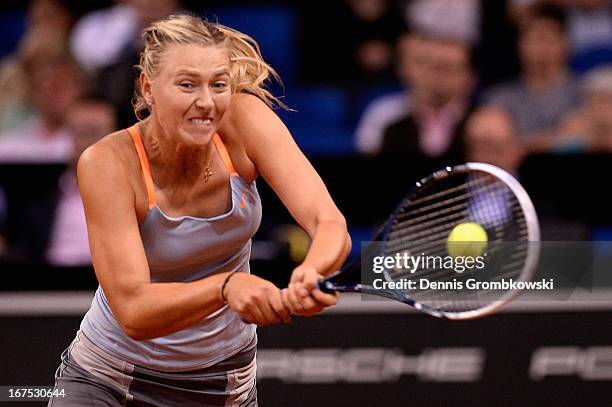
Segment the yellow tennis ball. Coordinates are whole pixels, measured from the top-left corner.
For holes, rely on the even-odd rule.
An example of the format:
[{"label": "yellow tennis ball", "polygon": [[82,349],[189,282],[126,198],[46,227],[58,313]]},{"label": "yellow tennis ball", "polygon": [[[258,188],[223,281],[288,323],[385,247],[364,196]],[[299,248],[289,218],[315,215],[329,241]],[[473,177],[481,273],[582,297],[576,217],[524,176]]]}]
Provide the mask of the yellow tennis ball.
[{"label": "yellow tennis ball", "polygon": [[294,262],[299,263],[303,261],[308,251],[311,242],[310,238],[304,230],[300,226],[289,225],[287,228],[287,240],[289,244],[289,253],[290,257]]},{"label": "yellow tennis ball", "polygon": [[488,236],[485,230],[480,224],[473,222],[467,222],[456,225],[449,235],[447,242],[447,251],[451,257],[466,256],[477,257],[483,254],[487,246],[488,240]]}]

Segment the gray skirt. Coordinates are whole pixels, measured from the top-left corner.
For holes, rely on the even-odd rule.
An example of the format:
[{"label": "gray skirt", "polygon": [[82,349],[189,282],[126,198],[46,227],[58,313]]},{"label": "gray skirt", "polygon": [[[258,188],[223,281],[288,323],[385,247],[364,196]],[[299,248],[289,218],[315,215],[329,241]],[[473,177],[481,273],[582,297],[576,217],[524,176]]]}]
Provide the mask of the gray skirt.
[{"label": "gray skirt", "polygon": [[80,330],[74,341],[62,354],[61,363],[55,374],[55,387],[60,395],[51,398],[47,406],[55,407],[110,406],[179,406],[183,407],[198,406],[238,406],[257,407],[256,378],[256,337],[239,353],[211,367],[185,372],[160,372],[122,361],[102,350],[89,340]]}]

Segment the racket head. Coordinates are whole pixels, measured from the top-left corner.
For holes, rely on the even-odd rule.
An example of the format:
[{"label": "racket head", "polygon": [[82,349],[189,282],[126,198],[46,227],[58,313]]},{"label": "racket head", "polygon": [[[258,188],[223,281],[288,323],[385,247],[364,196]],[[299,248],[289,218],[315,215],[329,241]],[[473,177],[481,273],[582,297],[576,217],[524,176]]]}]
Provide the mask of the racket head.
[{"label": "racket head", "polygon": [[[447,167],[418,181],[390,216],[374,238],[377,254],[388,256],[406,252],[427,255],[439,255],[440,247],[445,247],[450,232],[459,224],[468,222],[477,223],[485,229],[489,238],[489,245],[510,243],[510,254],[505,257],[500,253],[494,258],[503,262],[509,255],[518,258],[513,262],[500,267],[500,273],[517,281],[530,281],[538,263],[540,232],[535,209],[527,193],[514,177],[500,168],[484,163],[467,163],[453,167]],[[380,290],[367,285],[346,283],[346,274],[355,274],[360,262],[345,267],[341,272],[322,281],[321,288],[325,291],[361,292],[394,299],[410,305],[420,311],[438,317],[456,320],[481,317],[491,313],[517,296],[521,290],[504,290],[500,292],[455,292],[447,290],[440,299],[438,290]],[[404,278],[409,280],[433,276],[439,281],[448,281],[459,276],[451,273],[442,273],[438,270],[417,271],[413,274],[403,274],[394,269],[385,268],[381,274],[386,282],[394,283]],[[513,266],[508,270],[504,269],[509,264]],[[429,243],[432,247],[421,247]]]},{"label": "racket head", "polygon": [[[399,250],[413,249],[411,242],[422,240],[444,245],[454,227],[462,223],[471,222],[480,224],[487,232],[490,244],[522,245],[524,252],[518,265],[505,274],[515,281],[529,281],[533,277],[539,257],[540,232],[536,211],[526,191],[510,173],[490,164],[470,162],[462,165],[444,168],[419,181],[386,222],[381,238],[384,243],[384,255],[390,255]],[[453,292],[447,292],[447,299],[436,300],[436,293],[410,291],[395,289],[394,294],[397,299],[431,315],[451,319],[471,319],[490,314],[517,296],[521,290],[505,290],[499,293],[488,290],[471,294],[464,293],[453,299]],[[395,282],[401,276],[386,268],[383,272],[386,281]],[[452,274],[438,276],[439,282],[458,277]],[[433,273],[429,272],[414,277],[421,278]],[[408,235],[410,240],[401,242]]]}]

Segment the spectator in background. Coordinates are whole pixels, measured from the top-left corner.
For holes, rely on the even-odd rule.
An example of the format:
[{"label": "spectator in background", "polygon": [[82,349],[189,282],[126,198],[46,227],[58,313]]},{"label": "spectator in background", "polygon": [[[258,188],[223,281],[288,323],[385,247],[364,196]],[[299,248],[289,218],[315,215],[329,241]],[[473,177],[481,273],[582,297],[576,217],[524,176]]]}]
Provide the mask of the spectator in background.
[{"label": "spectator in background", "polygon": [[352,46],[353,58],[359,71],[358,78],[367,80],[371,82],[388,82],[394,80],[392,59],[394,52],[394,45],[401,33],[405,30],[405,26],[395,7],[395,3],[388,0],[346,0],[354,17],[350,20],[349,31],[353,39]]},{"label": "spectator in background", "polygon": [[27,20],[28,30],[33,29],[37,29],[43,27],[48,28],[52,31],[62,32],[67,34],[72,28],[75,22],[76,17],[72,11],[71,6],[71,0],[33,0],[29,2]]},{"label": "spectator in background", "polygon": [[[138,54],[142,46],[139,34],[143,28],[148,26],[153,22],[167,17],[182,10],[182,2],[178,0],[124,0],[124,2],[105,12],[109,14],[85,16],[84,26],[79,26],[75,31],[73,45],[80,55],[80,60],[87,60],[86,65],[95,67],[95,91],[111,102],[118,113],[118,123],[121,128],[130,126],[135,118],[132,112],[132,97],[134,90],[134,66],[140,62]],[[99,40],[97,33],[106,31],[104,24],[116,14],[121,15],[120,19],[131,20],[133,30],[125,29],[120,38],[109,40],[104,52],[84,52],[92,48],[96,48]],[[120,25],[129,25],[125,22],[116,21]],[[108,61],[104,63],[106,56]]]},{"label": "spectator in background", "polygon": [[87,229],[82,201],[80,196],[76,178],[76,164],[82,152],[88,147],[99,140],[104,136],[118,130],[116,114],[112,105],[102,99],[92,96],[85,96],[73,103],[67,113],[67,128],[73,140],[73,154],[68,170],[59,178],[58,189],[58,202],[54,212],[52,225],[46,252],[47,263],[57,266],[72,266],[87,265],[91,263],[91,258],[88,240]]},{"label": "spectator in background", "polygon": [[[513,120],[504,110],[494,107],[485,107],[474,112],[467,121],[465,137],[466,143],[466,157],[469,162],[482,162],[494,165],[503,169],[517,177],[523,158],[522,146],[515,134]],[[512,205],[508,198],[508,186],[497,183],[490,184],[482,180],[471,180],[468,174],[468,190],[472,182],[478,193],[470,196],[468,212],[471,219],[489,229],[502,228],[513,219],[513,210]]]},{"label": "spectator in background", "polygon": [[403,117],[386,127],[384,131],[379,155],[388,156],[436,159],[449,165],[464,160],[463,135],[465,121],[471,109],[471,95],[474,85],[474,75],[471,65],[471,48],[461,41],[428,35],[411,34],[411,37],[406,38],[404,44],[408,49],[405,54],[420,58],[412,63],[402,60],[402,75],[411,90],[410,102]]},{"label": "spectator in background", "polygon": [[[487,107],[476,110],[467,120],[465,133],[466,153],[466,162],[483,162],[497,166],[518,177],[520,167],[524,157],[523,148],[515,132],[513,121],[509,114],[502,109],[495,107]],[[488,186],[482,179],[475,182],[475,188],[480,189],[478,193],[470,197],[469,215],[472,220],[479,223],[488,229],[503,227],[513,219],[513,209],[508,199],[508,190],[506,186],[494,183]]]},{"label": "spectator in background", "polygon": [[65,3],[59,0],[32,0],[28,8],[26,30],[19,42],[16,53],[5,58],[0,65],[0,135],[27,120],[33,109],[29,91],[28,78],[25,72],[24,63],[34,54],[47,46],[53,47],[53,43],[61,44],[65,42],[75,18]]},{"label": "spectator in background", "polygon": [[[427,93],[439,93],[447,97],[449,92],[468,93],[459,97],[469,99],[473,82],[471,73],[462,77],[467,80],[463,86],[457,83],[451,84],[458,77],[451,75],[447,77],[431,72],[432,68],[439,67],[443,70],[444,54],[460,48],[459,56],[456,54],[449,59],[466,57],[468,67],[471,62],[471,46],[479,40],[478,23],[480,11],[479,3],[475,0],[415,0],[406,6],[406,19],[414,34],[405,34],[400,37],[397,47],[397,76],[405,90],[401,92],[387,94],[374,99],[365,109],[359,121],[355,134],[356,151],[365,155],[378,155],[386,147],[385,155],[394,150],[401,155],[406,155],[406,147],[397,144],[409,140],[411,136],[401,137],[394,141],[392,136],[385,140],[385,130],[392,124],[411,115],[414,109],[411,92],[419,92],[419,109],[423,109]],[[451,129],[460,118],[448,118],[447,130],[441,129],[442,137],[455,138],[450,135]],[[423,151],[426,156],[443,157],[442,153],[430,151],[426,145]],[[418,146],[414,146],[412,153],[418,153]],[[399,131],[407,130],[400,126]],[[415,133],[413,128],[408,134]],[[457,114],[462,117],[463,112]]]},{"label": "spectator in background", "polygon": [[[84,96],[72,102],[66,110],[65,130],[71,139],[70,157],[67,161],[67,168],[63,173],[54,167],[44,167],[40,171],[54,172],[53,176],[45,177],[35,188],[35,193],[15,196],[7,193],[7,199],[14,205],[9,206],[6,228],[7,245],[5,259],[17,263],[47,263],[57,266],[76,266],[89,264],[91,260],[83,208],[76,181],[75,169],[78,158],[85,149],[110,131],[116,130],[116,115],[113,108],[109,103],[94,96]],[[16,206],[11,197],[18,200]]]},{"label": "spectator in background", "polygon": [[179,9],[180,1],[154,0],[150,1],[140,0],[115,0],[115,5],[108,8],[91,12],[82,17],[76,25],[71,36],[71,50],[77,61],[87,72],[94,75],[105,67],[115,64],[123,57],[126,50],[136,50],[140,48],[138,36],[141,28],[148,25],[159,17],[168,15]]},{"label": "spectator in background", "polygon": [[84,78],[79,68],[70,56],[66,43],[61,36],[57,37],[41,32],[36,45],[23,62],[24,72],[27,79],[28,93],[34,109],[29,117],[0,136],[0,162],[67,162],[72,155],[72,141],[65,127],[67,109],[78,97],[84,85]]},{"label": "spectator in background", "polygon": [[421,33],[432,35],[445,38],[452,38],[465,43],[473,47],[479,43],[480,39],[480,26],[481,8],[479,0],[414,0],[410,2],[406,8],[406,19],[411,29]]},{"label": "spectator in background", "polygon": [[406,19],[411,29],[421,32],[427,32],[459,39],[467,43],[474,49],[475,57],[474,63],[477,68],[480,85],[490,86],[516,77],[519,71],[517,52],[515,47],[517,34],[515,24],[508,12],[509,4],[513,4],[518,0],[412,0],[407,3],[406,12]]},{"label": "spectator in background", "polygon": [[499,167],[516,176],[524,157],[524,151],[515,131],[514,122],[508,113],[502,109],[492,106],[479,109],[473,113],[467,121],[465,137],[466,145],[466,161],[488,163]]},{"label": "spectator in background", "polygon": [[497,106],[507,111],[513,118],[520,139],[530,151],[542,150],[542,141],[548,139],[553,135],[563,118],[577,106],[579,97],[577,83],[569,71],[567,30],[564,10],[554,4],[547,3],[537,3],[530,7],[519,28],[519,37],[518,46],[521,65],[521,76],[519,80],[492,89],[484,98],[485,104]]},{"label": "spectator in background", "polygon": [[138,28],[136,10],[129,0],[116,0],[114,6],[104,9],[93,11],[85,15],[77,22],[71,35],[70,43],[71,51],[77,61],[89,74],[94,75],[102,68],[116,62],[123,50],[137,38]]},{"label": "spectator in background", "polygon": [[[355,143],[357,151],[363,155],[377,155],[382,148],[384,131],[388,126],[404,117],[410,110],[410,81],[409,76],[419,77],[419,72],[427,68],[422,65],[426,59],[426,46],[421,38],[415,35],[404,34],[399,40],[396,48],[397,60],[397,75],[405,89],[401,91],[384,95],[375,99],[367,105],[359,120],[355,133]],[[407,75],[408,71],[416,72],[411,75]]]},{"label": "spectator in background", "polygon": [[[612,5],[609,0],[548,0],[548,2],[554,3],[565,10],[567,14],[568,26],[568,35],[572,53],[573,55],[578,57],[582,54],[598,48],[610,48],[612,44]],[[537,4],[542,2],[542,0],[510,0],[510,13],[518,23],[526,17],[529,13],[529,8]]]},{"label": "spectator in background", "polygon": [[589,152],[593,153],[612,152],[612,65],[597,68],[586,75],[582,81],[583,102],[581,108],[570,116],[561,127],[558,137],[553,139],[550,147],[551,151],[566,152]]}]

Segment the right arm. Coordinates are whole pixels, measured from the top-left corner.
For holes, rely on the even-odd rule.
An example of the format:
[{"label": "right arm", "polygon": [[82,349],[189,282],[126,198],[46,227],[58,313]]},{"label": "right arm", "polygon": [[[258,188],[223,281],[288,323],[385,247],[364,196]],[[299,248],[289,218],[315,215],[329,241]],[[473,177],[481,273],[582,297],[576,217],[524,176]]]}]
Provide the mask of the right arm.
[{"label": "right arm", "polygon": [[[195,324],[222,306],[221,287],[228,273],[222,273],[189,283],[152,283],[135,210],[135,194],[127,176],[127,170],[110,147],[103,144],[96,144],[88,149],[80,158],[77,169],[80,190],[84,205],[93,263],[97,278],[105,293],[114,316],[127,334],[134,339],[141,340],[167,335]],[[230,306],[235,311],[246,321],[262,325],[286,320],[290,317],[282,304],[280,292],[272,283],[244,272],[231,278],[224,292]]]}]

